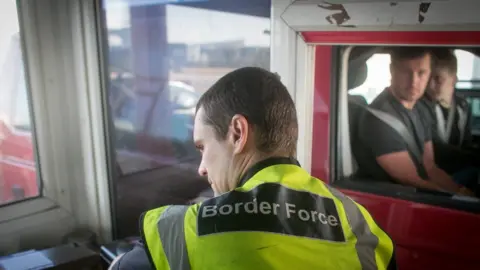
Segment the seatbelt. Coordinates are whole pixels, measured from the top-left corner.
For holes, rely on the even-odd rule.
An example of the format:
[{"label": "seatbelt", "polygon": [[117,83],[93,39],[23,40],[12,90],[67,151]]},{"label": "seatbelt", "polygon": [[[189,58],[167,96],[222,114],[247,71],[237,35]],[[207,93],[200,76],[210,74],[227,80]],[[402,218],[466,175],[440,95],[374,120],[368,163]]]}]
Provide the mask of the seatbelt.
[{"label": "seatbelt", "polygon": [[414,137],[404,124],[398,119],[390,114],[380,110],[374,109],[366,105],[360,103],[356,101],[352,100],[352,102],[359,106],[363,107],[364,109],[381,121],[389,126],[393,129],[400,135],[407,145],[408,150],[412,154],[413,158],[419,164],[423,167],[423,157],[422,153],[417,144]]},{"label": "seatbelt", "polygon": [[460,131],[460,136],[459,145],[460,147],[463,143],[464,138],[465,134],[465,130],[467,125],[467,113],[459,106],[457,106],[457,111],[459,116],[458,127]]},{"label": "seatbelt", "polygon": [[437,130],[441,138],[445,143],[449,143],[450,138],[454,121],[455,111],[457,112],[459,117],[457,125],[460,132],[459,145],[457,146],[461,146],[464,138],[465,129],[467,120],[467,116],[463,109],[458,105],[454,101],[449,110],[447,121],[445,125],[445,121],[441,107],[441,105],[437,103],[435,106],[435,110],[437,121]]},{"label": "seatbelt", "polygon": [[453,125],[453,124],[455,113],[456,104],[454,102],[449,109],[447,120],[446,124],[445,121],[443,113],[440,104],[436,103],[435,108],[436,117],[437,123],[437,130],[440,137],[445,143],[448,143],[449,141]]}]

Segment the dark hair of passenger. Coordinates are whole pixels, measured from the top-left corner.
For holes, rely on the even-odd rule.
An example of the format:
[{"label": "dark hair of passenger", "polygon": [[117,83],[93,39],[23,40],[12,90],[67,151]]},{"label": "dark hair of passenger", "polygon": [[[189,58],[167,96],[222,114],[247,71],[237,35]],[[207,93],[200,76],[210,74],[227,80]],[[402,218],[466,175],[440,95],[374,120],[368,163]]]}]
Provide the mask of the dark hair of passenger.
[{"label": "dark hair of passenger", "polygon": [[298,136],[298,126],[295,105],[288,91],[277,75],[263,69],[254,67],[244,67],[231,72],[221,78],[208,90],[202,95],[197,104],[196,111],[203,107],[205,114],[204,122],[214,128],[218,139],[225,140],[232,117],[237,114],[243,115],[249,123],[253,127],[257,149],[263,153],[270,154],[282,151],[290,155],[295,155]]},{"label": "dark hair of passenger", "polygon": [[391,58],[391,63],[395,65],[397,63],[400,61],[405,60],[410,60],[419,58],[424,56],[428,54],[432,56],[432,53],[431,48],[425,47],[393,47],[395,48],[391,48],[390,52]]},{"label": "dark hair of passenger", "polygon": [[457,62],[457,58],[455,55],[453,50],[444,48],[440,48],[433,51],[433,55],[435,60],[435,67],[447,69],[450,74],[456,75],[457,73],[458,66]]}]

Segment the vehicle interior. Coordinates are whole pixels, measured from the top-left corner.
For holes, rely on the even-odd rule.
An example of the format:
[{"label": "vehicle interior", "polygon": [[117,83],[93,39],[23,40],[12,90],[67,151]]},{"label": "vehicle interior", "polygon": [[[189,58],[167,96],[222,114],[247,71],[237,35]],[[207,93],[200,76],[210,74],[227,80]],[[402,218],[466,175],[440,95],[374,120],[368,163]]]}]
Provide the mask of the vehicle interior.
[{"label": "vehicle interior", "polygon": [[[480,212],[480,202],[477,198],[461,197],[446,193],[415,188],[395,183],[379,182],[373,182],[357,175],[358,166],[355,160],[355,153],[358,144],[357,137],[358,127],[362,124],[360,119],[366,108],[380,92],[389,86],[389,67],[390,63],[389,46],[358,46],[351,49],[348,62],[343,64],[348,64],[347,85],[347,92],[337,91],[338,95],[337,99],[339,103],[339,121],[338,134],[342,134],[337,141],[339,149],[336,154],[337,168],[342,174],[334,184],[341,187],[404,199],[408,198],[410,200],[470,211]],[[475,73],[479,60],[480,50],[476,48],[461,47],[461,48],[452,47],[458,60],[458,74],[459,80],[456,86],[456,92],[469,102],[472,115],[472,123],[473,147],[478,149],[480,139],[478,122],[480,118],[479,110],[480,102],[480,85],[476,84],[476,76],[480,76],[480,73]],[[341,102],[347,103],[347,111],[342,111]],[[460,74],[469,68],[469,75]],[[343,52],[350,52],[345,47]],[[338,74],[338,79],[342,76]]]}]

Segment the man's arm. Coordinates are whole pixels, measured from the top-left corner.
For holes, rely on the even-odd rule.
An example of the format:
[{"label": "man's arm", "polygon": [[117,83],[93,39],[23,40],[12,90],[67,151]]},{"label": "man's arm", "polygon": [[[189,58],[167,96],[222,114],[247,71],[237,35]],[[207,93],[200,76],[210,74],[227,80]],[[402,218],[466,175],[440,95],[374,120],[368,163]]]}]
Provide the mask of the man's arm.
[{"label": "man's arm", "polygon": [[394,179],[401,184],[415,187],[420,188],[436,190],[442,189],[435,183],[427,181],[423,179],[418,175],[416,167],[407,151],[403,151],[401,152],[396,152],[383,155],[376,157],[377,161],[382,168]]},{"label": "man's arm", "polygon": [[108,270],[123,270],[140,269],[144,269],[148,270],[150,269],[154,269],[151,264],[149,260],[146,252],[144,248],[143,244],[137,244],[132,250],[124,254],[119,256],[114,260]]},{"label": "man's arm", "polygon": [[452,178],[446,173],[437,166],[434,160],[434,154],[433,145],[431,141],[425,142],[423,160],[425,168],[432,182],[436,184],[445,190],[454,193],[458,193],[461,187],[461,186],[454,182]]},{"label": "man's arm", "polygon": [[359,135],[361,142],[365,144],[372,152],[375,157],[378,164],[394,179],[401,184],[422,188],[438,190],[440,188],[433,183],[426,181],[419,176],[416,167],[407,150],[406,144],[402,137],[394,130],[389,126],[371,114],[366,114],[362,122]]}]

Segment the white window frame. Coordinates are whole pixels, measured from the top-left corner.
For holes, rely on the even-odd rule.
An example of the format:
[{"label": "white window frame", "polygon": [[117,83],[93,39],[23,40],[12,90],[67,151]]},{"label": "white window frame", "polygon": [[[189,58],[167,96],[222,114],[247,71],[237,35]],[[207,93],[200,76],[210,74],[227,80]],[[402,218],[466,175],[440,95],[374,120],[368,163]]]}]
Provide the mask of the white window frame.
[{"label": "white window frame", "polygon": [[77,229],[88,229],[96,234],[100,242],[111,240],[111,220],[103,116],[102,91],[102,61],[99,57],[100,6],[97,0],[42,0],[38,1],[20,0],[18,4],[25,74],[30,95],[34,135],[37,151],[37,174],[43,182],[43,196],[0,207],[0,253],[6,253],[33,247],[42,247],[59,244],[65,235]]},{"label": "white window frame", "polygon": [[300,33],[290,27],[283,17],[285,11],[289,6],[293,5],[295,1],[291,0],[272,0],[271,27],[271,43],[270,54],[271,63],[270,67],[271,71],[279,74],[282,81],[289,91],[293,99],[297,106],[297,115],[299,127],[299,137],[297,145],[297,158],[304,169],[310,172],[311,166],[312,133],[313,117],[313,95],[314,57],[314,45],[305,43]]}]

